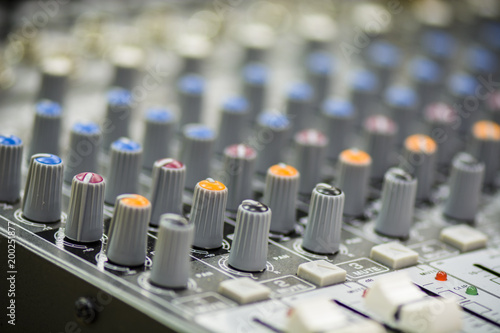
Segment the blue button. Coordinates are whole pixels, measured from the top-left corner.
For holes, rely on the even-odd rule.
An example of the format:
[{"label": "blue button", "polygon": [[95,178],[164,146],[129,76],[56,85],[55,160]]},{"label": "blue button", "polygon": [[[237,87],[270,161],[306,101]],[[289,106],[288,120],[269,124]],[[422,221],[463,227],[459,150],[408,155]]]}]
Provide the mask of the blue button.
[{"label": "blue button", "polygon": [[215,136],[215,132],[211,129],[203,125],[188,125],[185,130],[186,137],[190,137],[196,139],[206,140],[213,139]]},{"label": "blue button", "polygon": [[205,81],[202,76],[194,74],[189,74],[184,76],[179,80],[178,85],[179,90],[186,93],[191,94],[202,94],[204,90],[205,85]]},{"label": "blue button", "polygon": [[237,113],[241,113],[246,112],[248,108],[248,104],[247,100],[243,97],[231,97],[227,99],[226,99],[223,105],[223,109],[227,111]]},{"label": "blue button", "polygon": [[35,160],[36,161],[43,164],[50,165],[56,165],[62,163],[62,162],[61,158],[55,155],[47,154],[40,154],[43,156],[36,157]]},{"label": "blue button", "polygon": [[78,122],[80,123],[76,123],[73,127],[74,132],[86,135],[90,135],[97,134],[100,132],[99,126],[96,124],[92,122],[82,123]]},{"label": "blue button", "polygon": [[369,47],[368,52],[368,56],[371,62],[379,66],[386,67],[395,67],[399,64],[400,60],[400,52],[398,48],[394,45],[390,43],[383,41],[377,41],[372,43]]},{"label": "blue button", "polygon": [[12,135],[10,136],[4,136],[0,135],[0,143],[1,145],[10,146],[15,146],[23,144],[21,139],[17,137]]},{"label": "blue button", "polygon": [[269,127],[273,129],[284,129],[288,127],[289,125],[289,121],[287,117],[285,115],[277,113],[271,112],[268,112],[260,114],[259,119],[259,123],[265,126]]},{"label": "blue button", "polygon": [[45,100],[36,104],[36,112],[41,115],[56,117],[61,115],[61,107],[58,103],[46,100]]},{"label": "blue button", "polygon": [[477,82],[475,78],[467,74],[461,73],[455,74],[449,79],[449,88],[451,93],[455,95],[461,96],[474,95],[477,84]]},{"label": "blue button", "polygon": [[288,97],[293,100],[306,101],[311,99],[313,94],[312,87],[308,84],[303,82],[299,82],[293,84],[288,91]]},{"label": "blue button", "polygon": [[161,108],[152,108],[147,111],[145,116],[147,120],[155,122],[164,123],[172,122],[174,119],[174,114],[169,110]]},{"label": "blue button", "polygon": [[132,96],[130,92],[128,90],[120,88],[116,88],[111,90],[110,90],[107,95],[108,100],[108,104],[118,106],[127,106],[131,104],[132,100]]},{"label": "blue button", "polygon": [[417,57],[412,61],[411,65],[411,69],[412,75],[416,81],[429,82],[433,83],[438,82],[441,76],[441,69],[437,63],[429,59],[421,57]]},{"label": "blue button", "polygon": [[445,32],[439,31],[427,31],[422,37],[422,43],[423,47],[429,55],[435,56],[439,58],[449,58],[453,55],[455,47],[455,39],[449,34]]},{"label": "blue button", "polygon": [[127,138],[121,138],[112,143],[112,148],[116,149],[117,150],[131,152],[135,152],[141,150],[141,145],[138,143],[131,140]]},{"label": "blue button", "polygon": [[334,68],[334,58],[329,54],[331,53],[321,51],[317,51],[310,54],[307,58],[307,66],[310,71],[317,74],[327,74],[331,72]]},{"label": "blue button", "polygon": [[487,73],[495,71],[497,64],[495,55],[491,52],[484,48],[479,46],[475,46],[477,47],[472,47],[467,50],[467,61],[468,65],[471,70],[480,72]]},{"label": "blue button", "polygon": [[258,63],[251,63],[246,65],[243,69],[243,77],[245,81],[252,84],[261,85],[266,83],[268,79],[268,71],[266,66],[262,64]]},{"label": "blue button", "polygon": [[379,83],[377,76],[371,71],[362,69],[364,70],[359,70],[354,73],[351,83],[352,90],[365,91],[367,92],[372,91],[376,91]]},{"label": "blue button", "polygon": [[354,108],[351,102],[343,99],[335,98],[330,98],[323,103],[323,107],[322,109],[324,114],[340,117],[346,117],[344,118],[351,117],[354,113]]},{"label": "blue button", "polygon": [[388,88],[385,94],[385,101],[390,105],[400,107],[411,107],[416,105],[417,99],[416,92],[412,89],[407,87],[399,86],[393,86]]}]

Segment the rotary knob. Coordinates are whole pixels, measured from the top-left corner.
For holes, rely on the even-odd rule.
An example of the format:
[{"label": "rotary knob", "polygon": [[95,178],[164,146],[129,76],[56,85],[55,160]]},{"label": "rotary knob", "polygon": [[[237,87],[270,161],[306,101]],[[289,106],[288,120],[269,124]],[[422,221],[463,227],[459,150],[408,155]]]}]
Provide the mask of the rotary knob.
[{"label": "rotary knob", "polygon": [[173,113],[168,110],[160,108],[153,108],[155,109],[150,109],[146,112],[145,121],[145,133],[143,143],[144,149],[143,168],[151,170],[155,161],[170,156],[172,143],[175,132],[175,118]]},{"label": "rotary knob", "polygon": [[109,150],[112,143],[122,137],[129,137],[129,127],[131,119],[132,109],[132,94],[127,90],[119,88],[114,88],[107,93],[107,106],[103,129],[103,142],[102,146],[106,151]]},{"label": "rotary knob", "polygon": [[69,57],[61,55],[55,55],[53,56],[49,56],[42,60],[41,68],[42,76],[40,89],[38,95],[38,99],[45,99],[57,102],[58,103],[62,103],[65,97],[68,84],[68,78],[73,69],[73,63]]},{"label": "rotary knob", "polygon": [[314,187],[321,179],[321,168],[324,162],[326,155],[326,151],[328,140],[326,136],[318,130],[308,129],[300,132],[295,135],[295,164],[301,175],[300,180],[299,189],[299,193],[310,194]]},{"label": "rotary knob", "polygon": [[322,104],[328,95],[332,88],[332,74],[335,69],[335,59],[332,57],[330,52],[322,51],[316,51],[311,53],[307,56],[306,63],[308,81],[313,89],[313,105],[316,109]]},{"label": "rotary knob", "polygon": [[263,271],[266,267],[268,248],[268,238],[271,219],[271,209],[265,205],[257,201],[251,200],[244,200],[238,208],[234,235],[228,261],[229,265],[241,271],[254,272],[258,272]]},{"label": "rotary knob", "polygon": [[74,176],[72,183],[65,233],[66,237],[72,240],[80,242],[94,242],[101,239],[103,232],[103,227],[104,217],[103,213],[104,205],[104,197],[105,183],[103,177],[95,173],[85,172]]},{"label": "rotary knob", "polygon": [[151,209],[151,203],[145,198],[136,194],[124,194],[116,197],[115,207],[112,219],[110,223],[108,235],[109,239],[107,245],[106,254],[109,261],[122,266],[139,266],[144,265],[147,251],[147,237],[148,223],[150,219]]},{"label": "rotary knob", "polygon": [[191,209],[190,218],[195,226],[195,233],[193,245],[199,248],[208,249],[214,249],[222,247],[224,219],[227,201],[228,191],[225,185],[220,182],[216,181],[211,178],[209,178],[198,183],[194,189],[193,204]]},{"label": "rotary knob", "polygon": [[389,110],[390,116],[398,126],[397,141],[398,146],[400,146],[408,135],[412,134],[413,128],[417,114],[417,97],[413,89],[403,86],[390,86],[385,93],[385,102]]},{"label": "rotary knob", "polygon": [[0,202],[14,203],[20,198],[22,159],[23,149],[23,143],[21,139],[12,135],[10,136],[0,136]]},{"label": "rotary knob", "polygon": [[495,180],[500,168],[500,125],[497,124],[491,121],[484,120],[475,123],[472,129],[472,134],[469,140],[469,151],[473,156],[484,164],[484,174],[483,183],[487,186],[495,186]]},{"label": "rotary knob", "polygon": [[366,151],[372,158],[371,178],[378,180],[383,178],[385,173],[389,167],[393,164],[393,160],[392,156],[396,141],[397,125],[388,117],[381,115],[375,115],[367,118],[364,124],[365,140],[367,148]]},{"label": "rotary knob", "polygon": [[28,219],[36,222],[45,223],[50,223],[59,221],[61,217],[62,191],[63,173],[63,162],[58,156],[49,154],[34,154],[31,158],[28,174],[26,181],[23,201],[22,205],[23,215]]},{"label": "rotary knob", "polygon": [[59,154],[59,141],[61,128],[62,112],[60,105],[54,102],[53,102],[47,100],[39,102],[36,106],[32,138],[30,148],[29,156],[40,153],[55,154]]},{"label": "rotary knob", "polygon": [[368,46],[367,55],[368,64],[373,70],[379,79],[379,93],[385,90],[390,82],[395,69],[396,69],[401,61],[401,50],[393,44],[382,40],[376,40]]},{"label": "rotary knob", "polygon": [[[449,78],[448,83],[448,88],[451,99],[451,104],[455,106],[463,106],[465,100],[469,100],[470,96],[475,96],[475,93],[478,86],[478,82],[475,77],[464,73],[456,73]],[[464,116],[460,117],[459,130],[461,134],[468,134],[474,124],[480,115],[477,106],[471,108],[468,104],[465,113],[467,117]]]},{"label": "rotary knob", "polygon": [[325,254],[331,254],[335,253],[339,250],[344,202],[345,198],[344,194],[339,188],[326,184],[321,183],[316,185],[312,193],[311,202],[309,209],[308,220],[302,245],[306,250],[316,253]]},{"label": "rotary knob", "polygon": [[70,137],[69,149],[65,163],[64,181],[68,183],[71,183],[74,176],[83,172],[97,172],[98,168],[98,157],[99,149],[102,138],[101,132],[97,124],[88,122],[90,123],[76,123],[71,130]]},{"label": "rotary knob", "polygon": [[416,91],[419,98],[418,108],[419,110],[426,106],[437,98],[443,78],[441,69],[437,63],[428,58],[421,57],[417,57],[411,61],[411,75],[416,85]]},{"label": "rotary knob", "polygon": [[243,142],[245,138],[245,132],[249,114],[248,107],[248,103],[245,98],[239,97],[234,97],[226,100],[222,108],[220,125],[219,126],[219,136],[216,143],[216,149],[217,153],[223,152],[226,147]]},{"label": "rotary knob", "polygon": [[311,121],[312,109],[312,102],[313,92],[311,86],[306,83],[300,82],[292,85],[288,91],[286,105],[287,115],[292,125],[292,133],[294,134],[313,125]]},{"label": "rotary knob", "polygon": [[205,82],[202,76],[194,74],[188,74],[179,79],[178,85],[178,95],[181,114],[180,123],[181,129],[185,124],[198,123],[201,121],[201,116],[203,107],[205,86]]},{"label": "rotary knob", "polygon": [[243,69],[243,89],[244,95],[248,101],[249,105],[249,120],[253,123],[264,108],[266,103],[266,92],[268,81],[268,70],[266,66],[260,63],[248,63]]},{"label": "rotary knob", "polygon": [[355,112],[353,106],[349,101],[333,98],[326,100],[323,106],[321,116],[321,121],[323,125],[323,132],[327,135],[329,140],[326,153],[328,158],[332,160],[336,160],[341,151],[347,148],[352,131],[355,116]]},{"label": "rotary knob", "polygon": [[379,84],[378,78],[372,71],[366,70],[360,70],[355,72],[352,79],[351,86],[352,93],[351,100],[358,115],[356,118],[356,126],[360,127],[363,123],[366,117],[371,115],[378,98]]},{"label": "rotary knob", "polygon": [[283,151],[289,139],[290,122],[285,115],[273,112],[266,112],[259,115],[256,132],[257,137],[263,137],[261,148],[258,155],[257,164],[257,172],[262,173],[266,172],[269,167],[273,165],[281,162],[284,155]]},{"label": "rotary knob", "polygon": [[131,90],[135,87],[137,79],[140,73],[141,66],[144,64],[145,56],[144,51],[139,47],[131,45],[116,45],[111,50],[111,63],[113,64],[114,74],[111,86],[113,86]]}]

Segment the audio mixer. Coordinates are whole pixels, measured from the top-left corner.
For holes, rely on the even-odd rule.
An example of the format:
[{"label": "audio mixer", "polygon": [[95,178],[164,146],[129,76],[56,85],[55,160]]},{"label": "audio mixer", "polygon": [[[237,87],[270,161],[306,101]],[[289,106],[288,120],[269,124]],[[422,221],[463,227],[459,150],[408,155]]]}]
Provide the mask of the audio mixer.
[{"label": "audio mixer", "polygon": [[44,0],[5,3],[0,11],[0,158],[1,332],[500,332],[500,3],[486,0],[295,1],[86,1]]}]

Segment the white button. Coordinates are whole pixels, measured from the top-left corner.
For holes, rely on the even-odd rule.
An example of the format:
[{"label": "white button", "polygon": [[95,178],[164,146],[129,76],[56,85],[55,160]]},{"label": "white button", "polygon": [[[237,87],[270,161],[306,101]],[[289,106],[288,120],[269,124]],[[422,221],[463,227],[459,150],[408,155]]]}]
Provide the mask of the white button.
[{"label": "white button", "polygon": [[288,333],[308,333],[325,332],[331,330],[337,329],[340,327],[345,326],[348,322],[347,318],[342,309],[332,301],[321,297],[309,299],[293,306],[289,313],[288,321],[286,331]]},{"label": "white button", "polygon": [[223,295],[241,304],[245,304],[258,301],[263,300],[268,298],[271,291],[271,289],[258,283],[250,278],[245,277],[242,278],[226,280],[220,283],[219,286],[218,292]]},{"label": "white button", "polygon": [[483,233],[465,224],[460,224],[462,225],[458,225],[445,228],[441,231],[440,238],[443,241],[459,249],[463,252],[474,250],[485,247],[487,242],[487,236]]},{"label": "white button", "polygon": [[398,269],[410,266],[417,264],[418,260],[418,253],[408,248],[397,242],[392,242],[388,243],[374,246],[371,250],[370,257],[378,262],[383,264],[389,266],[394,269]]},{"label": "white button", "polygon": [[302,278],[315,284],[321,287],[343,282],[345,281],[346,277],[346,271],[324,260],[319,260],[301,264],[298,268],[297,275]]},{"label": "white button", "polygon": [[354,323],[350,323],[346,326],[339,329],[332,330],[327,333],[357,333],[361,332],[366,333],[385,333],[386,331],[382,325],[373,320],[365,319]]}]

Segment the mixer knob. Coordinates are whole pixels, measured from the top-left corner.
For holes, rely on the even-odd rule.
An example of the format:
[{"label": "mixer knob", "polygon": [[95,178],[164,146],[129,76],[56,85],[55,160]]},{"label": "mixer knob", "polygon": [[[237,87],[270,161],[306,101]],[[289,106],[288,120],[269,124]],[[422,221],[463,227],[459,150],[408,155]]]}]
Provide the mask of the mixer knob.
[{"label": "mixer knob", "polygon": [[148,223],[150,219],[151,209],[151,204],[145,197],[135,194],[124,194],[116,197],[115,207],[109,228],[108,236],[109,238],[106,252],[108,260],[114,263],[125,266],[140,266],[144,264],[147,252],[147,237]]},{"label": "mixer knob", "polygon": [[23,201],[22,205],[23,215],[28,219],[36,222],[45,223],[58,222],[61,217],[62,191],[63,175],[63,162],[58,156],[49,154],[36,154],[31,157],[30,164],[26,181]]},{"label": "mixer knob", "polygon": [[284,156],[283,152],[289,138],[290,123],[286,116],[278,113],[271,112],[261,113],[258,119],[256,134],[257,138],[264,138],[258,143],[262,144],[261,149],[259,152],[257,163],[257,172],[264,173],[271,166],[282,161],[282,157]]},{"label": "mixer knob", "polygon": [[228,190],[225,185],[220,182],[216,181],[211,178],[206,179],[197,184],[194,190],[193,203],[191,210],[190,217],[195,226],[195,233],[193,245],[199,248],[206,249],[215,249],[221,247],[223,238],[223,227],[228,194]]},{"label": "mixer knob", "polygon": [[66,237],[75,241],[82,242],[94,242],[101,239],[103,231],[104,214],[103,216],[105,183],[103,178],[98,174],[89,172],[85,172],[77,175],[73,178],[66,225],[65,232]]},{"label": "mixer knob", "polygon": [[299,16],[298,29],[298,35],[304,39],[306,43],[305,47],[306,51],[312,52],[327,49],[333,39],[334,40],[338,33],[338,28],[334,20],[326,13],[317,13],[313,14],[308,14]]},{"label": "mixer knob", "polygon": [[326,254],[332,254],[339,251],[343,210],[345,197],[343,192],[339,189],[330,185],[321,183],[316,185],[312,193],[311,202],[309,208],[308,220],[302,245],[306,250],[317,253]]},{"label": "mixer knob", "polygon": [[184,127],[182,145],[180,156],[180,161],[186,165],[186,188],[193,189],[199,181],[205,179],[209,174],[209,168],[214,142],[216,137],[215,132],[206,126],[201,124],[189,124]]},{"label": "mixer knob", "polygon": [[479,82],[472,76],[462,73],[457,73],[450,77],[448,81],[448,87],[451,98],[451,104],[455,107],[465,109],[461,111],[468,116],[459,117],[461,120],[459,130],[462,134],[468,134],[473,124],[475,123],[479,116],[479,112],[477,107],[472,108],[466,104],[464,106],[464,101],[468,101],[470,96],[475,96],[475,92]]},{"label": "mixer knob", "polygon": [[442,73],[441,69],[437,63],[427,58],[421,57],[417,57],[411,61],[411,73],[413,80],[416,84],[416,90],[419,101],[417,110],[420,110],[436,99],[440,90],[440,86],[442,82]]},{"label": "mixer knob", "polygon": [[288,233],[294,230],[296,219],[296,203],[300,178],[300,174],[294,167],[282,163],[269,167],[266,177],[264,195],[262,201],[272,209],[273,213],[270,230],[274,232],[283,233]]},{"label": "mixer knob", "polygon": [[76,123],[71,130],[68,155],[65,161],[64,181],[70,183],[75,175],[84,172],[96,172],[98,169],[98,164],[99,148],[102,138],[101,132],[97,124],[88,122],[90,123]]},{"label": "mixer knob", "polygon": [[119,88],[115,88],[108,92],[107,97],[107,106],[105,118],[103,125],[103,142],[102,146],[106,151],[109,150],[112,143],[122,137],[129,137],[129,125],[131,120],[132,106],[132,94],[127,90]]},{"label": "mixer knob", "polygon": [[450,193],[445,205],[444,212],[445,215],[458,220],[473,221],[478,210],[485,168],[484,164],[478,161],[471,155],[464,153],[460,153],[452,160],[452,167],[449,182]]},{"label": "mixer knob", "polygon": [[21,139],[15,136],[4,136],[0,135],[0,202],[14,203],[18,200],[20,196],[21,178],[23,143]]},{"label": "mixer knob", "polygon": [[170,156],[172,143],[175,132],[175,119],[173,114],[171,111],[164,109],[158,108],[156,109],[149,109],[146,114],[145,119],[145,133],[143,143],[144,149],[143,168],[151,170],[155,161]]},{"label": "mixer knob", "polygon": [[380,83],[379,86],[379,93],[385,90],[391,80],[394,71],[398,66],[401,60],[401,53],[398,47],[391,43],[382,40],[378,40],[370,44],[367,51],[368,64],[376,73]]},{"label": "mixer knob", "polygon": [[53,102],[47,100],[39,102],[36,106],[32,138],[30,148],[30,156],[40,153],[55,154],[59,154],[59,140],[61,128],[62,112],[60,105],[54,102]]},{"label": "mixer knob", "polygon": [[151,225],[157,226],[160,220],[160,216],[165,213],[169,213],[182,215],[183,195],[186,173],[186,168],[182,163],[170,158],[167,158],[156,161],[153,166],[152,179],[152,189],[151,200],[152,206]]},{"label": "mixer knob", "polygon": [[484,173],[483,184],[489,186],[495,186],[495,180],[500,168],[500,125],[493,122],[484,120],[475,123],[472,129],[472,135],[469,141],[469,148],[471,155],[475,157],[484,164]]},{"label": "mixer knob", "polygon": [[183,61],[182,68],[180,74],[191,73],[200,73],[203,69],[203,65],[205,60],[210,54],[212,52],[213,46],[210,40],[204,34],[194,33],[183,33],[177,40],[177,45],[175,45],[176,50]]},{"label": "mixer knob", "polygon": [[297,168],[301,175],[299,187],[299,192],[309,194],[320,180],[321,176],[321,168],[326,157],[325,153],[328,142],[327,138],[324,134],[317,130],[309,129],[300,132],[295,135],[295,149],[296,157],[295,159]]},{"label": "mixer knob", "polygon": [[332,88],[332,74],[335,70],[335,59],[332,57],[330,52],[321,51],[317,51],[307,55],[306,64],[308,81],[313,89],[313,106],[317,109],[321,105],[329,94]]},{"label": "mixer knob", "polygon": [[264,61],[267,52],[271,47],[275,45],[276,39],[276,34],[271,26],[264,23],[256,22],[251,22],[249,23],[242,24],[237,32],[237,38],[245,50],[243,62],[246,63],[258,61]]},{"label": "mixer knob", "polygon": [[444,31],[433,30],[425,32],[422,36],[421,44],[425,54],[437,63],[438,63],[443,72],[443,78],[447,77],[453,63],[453,57],[457,54],[455,53],[457,44],[455,38],[448,33]]},{"label": "mixer knob", "polygon": [[287,115],[292,124],[292,133],[294,134],[304,129],[308,128],[312,125],[312,100],[313,92],[311,86],[306,83],[300,82],[292,85],[288,91],[286,105]]},{"label": "mixer knob", "polygon": [[61,55],[54,55],[46,58],[42,60],[41,71],[42,71],[41,86],[38,95],[38,99],[45,99],[57,102],[57,103],[61,104],[65,97],[68,84],[68,77],[71,73],[73,69],[73,63],[69,57]]},{"label": "mixer knob", "polygon": [[392,159],[393,149],[396,141],[397,125],[389,118],[382,115],[375,115],[367,118],[364,124],[365,140],[367,148],[367,152],[372,158],[371,178],[378,180],[383,178],[385,173],[389,167],[393,164]]},{"label": "mixer knob", "polygon": [[268,238],[271,219],[271,209],[265,205],[257,201],[251,200],[244,200],[239,207],[236,219],[236,225],[230,253],[228,261],[229,265],[241,271],[254,272],[258,272],[263,271],[266,267],[268,248]]},{"label": "mixer knob", "polygon": [[397,168],[390,168],[385,175],[382,193],[382,203],[379,214],[375,224],[375,231],[383,235],[391,237],[402,238],[408,237],[413,220],[413,215],[417,185],[417,180],[401,169]]},{"label": "mixer knob", "polygon": [[231,211],[236,211],[243,200],[253,198],[252,183],[255,167],[255,163],[257,155],[256,151],[252,148],[243,144],[228,146],[224,151],[224,175],[227,179],[226,183],[230,193],[227,204],[227,209]]},{"label": "mixer knob", "polygon": [[321,116],[321,121],[323,125],[323,132],[327,134],[329,140],[327,150],[327,157],[332,160],[336,160],[341,151],[347,148],[352,132],[355,116],[355,112],[353,106],[349,101],[334,98],[326,100],[323,106]]},{"label": "mixer knob", "polygon": [[219,129],[219,136],[216,145],[216,151],[219,153],[223,152],[225,148],[231,145],[243,142],[245,138],[245,132],[248,121],[249,114],[248,107],[248,103],[245,98],[239,97],[234,97],[225,101],[222,110],[221,119]]},{"label": "mixer knob", "polygon": [[430,195],[431,189],[434,182],[437,146],[434,140],[425,135],[416,134],[411,136],[410,136],[405,140],[403,152],[403,159],[401,162],[400,167],[410,174],[417,178],[418,182],[416,196],[416,201],[428,200]]},{"label": "mixer knob", "polygon": [[398,146],[400,146],[408,135],[412,134],[413,129],[412,127],[415,122],[415,119],[417,115],[416,109],[417,105],[417,97],[414,90],[407,87],[399,86],[393,86],[388,88],[385,94],[385,102],[389,110],[391,117],[398,126],[397,141]]},{"label": "mixer knob", "polygon": [[120,138],[111,145],[111,153],[110,162],[107,179],[107,185],[105,195],[105,202],[112,205],[115,201],[118,195],[126,193],[135,193],[138,191],[140,168],[141,170],[142,156],[142,149],[141,145],[127,138]]},{"label": "mixer knob", "polygon": [[163,214],[159,224],[158,238],[156,242],[152,268],[150,279],[151,283],[167,288],[183,288],[187,286],[190,273],[190,252],[193,241],[194,233],[194,224],[190,222],[180,215],[172,214]]},{"label": "mixer knob", "polygon": [[351,84],[352,95],[351,100],[358,115],[355,120],[357,126],[362,126],[363,123],[366,117],[371,115],[373,109],[377,102],[379,87],[379,82],[377,76],[372,71],[366,70],[357,70],[353,76]]},{"label": "mixer knob", "polygon": [[188,74],[179,79],[178,85],[178,91],[179,107],[181,112],[180,123],[181,129],[185,124],[195,123],[199,123],[201,120],[202,109],[203,109],[205,85],[205,81],[202,76],[194,74]]},{"label": "mixer knob", "polygon": [[368,193],[368,189],[370,176],[371,158],[366,152],[356,149],[343,150],[339,157],[338,169],[339,171],[337,185],[345,194],[345,202],[343,210],[344,214],[348,216],[358,217],[363,215],[366,200]]},{"label": "mixer knob", "polygon": [[139,77],[141,65],[144,64],[145,56],[144,51],[138,47],[130,45],[117,45],[113,47],[111,55],[111,63],[113,64],[114,74],[113,80],[111,86],[123,88],[131,91],[135,86],[138,75]]},{"label": "mixer knob", "polygon": [[249,105],[249,121],[253,123],[261,112],[262,112],[266,103],[266,92],[268,81],[268,70],[266,66],[260,63],[248,63],[243,69],[243,89],[244,95],[248,101]]}]

